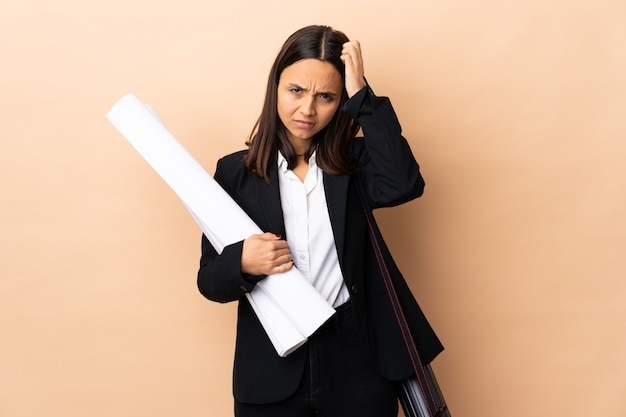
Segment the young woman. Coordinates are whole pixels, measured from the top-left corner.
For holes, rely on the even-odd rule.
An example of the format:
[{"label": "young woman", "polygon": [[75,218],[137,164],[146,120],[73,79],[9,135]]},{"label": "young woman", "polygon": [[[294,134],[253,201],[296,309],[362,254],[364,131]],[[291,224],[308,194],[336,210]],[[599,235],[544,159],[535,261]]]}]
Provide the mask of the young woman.
[{"label": "young woman", "polygon": [[[245,150],[224,157],[218,163],[214,178],[264,232],[226,247],[219,256],[204,235],[198,280],[199,291],[208,299],[220,302],[239,301],[234,373],[235,415],[239,417],[322,416],[397,417],[398,410],[396,383],[414,372],[376,261],[368,228],[372,209],[397,205],[421,196],[424,182],[389,100],[375,95],[366,83],[359,41],[350,41],[343,33],[326,26],[308,26],[297,31],[286,40],[270,72],[263,109]],[[278,356],[245,296],[261,279],[297,267],[337,311],[302,347],[286,357]],[[419,308],[374,224],[374,230],[424,364],[429,363],[443,348]],[[364,137],[356,137],[360,127]]]}]

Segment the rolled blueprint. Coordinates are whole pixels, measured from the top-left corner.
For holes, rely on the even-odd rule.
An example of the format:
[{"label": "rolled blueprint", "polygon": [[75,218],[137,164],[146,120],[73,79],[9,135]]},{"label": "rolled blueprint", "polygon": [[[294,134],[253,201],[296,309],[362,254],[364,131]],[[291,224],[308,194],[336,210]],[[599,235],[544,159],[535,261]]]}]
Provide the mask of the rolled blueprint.
[{"label": "rolled blueprint", "polygon": [[[175,138],[156,115],[152,109],[145,105],[133,94],[128,94],[116,102],[106,115],[109,120],[174,191],[182,201],[218,253],[227,245],[243,240],[253,234],[260,234],[261,230]],[[257,283],[254,289],[246,295],[255,312],[279,355],[286,356],[304,343],[335,311],[297,269],[293,268],[286,273],[271,275]]]}]

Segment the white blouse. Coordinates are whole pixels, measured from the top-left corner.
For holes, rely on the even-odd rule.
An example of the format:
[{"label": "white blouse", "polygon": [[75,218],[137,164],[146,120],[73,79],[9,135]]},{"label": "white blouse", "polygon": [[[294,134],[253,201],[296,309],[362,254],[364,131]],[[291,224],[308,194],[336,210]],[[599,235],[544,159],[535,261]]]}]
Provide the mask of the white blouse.
[{"label": "white blouse", "polygon": [[340,267],[331,224],[328,211],[323,181],[323,172],[316,164],[315,153],[309,158],[309,168],[303,183],[292,171],[287,168],[287,161],[279,151],[278,158],[278,171],[279,187],[287,240],[288,244],[295,266],[333,307],[339,306],[347,301],[350,297]]}]

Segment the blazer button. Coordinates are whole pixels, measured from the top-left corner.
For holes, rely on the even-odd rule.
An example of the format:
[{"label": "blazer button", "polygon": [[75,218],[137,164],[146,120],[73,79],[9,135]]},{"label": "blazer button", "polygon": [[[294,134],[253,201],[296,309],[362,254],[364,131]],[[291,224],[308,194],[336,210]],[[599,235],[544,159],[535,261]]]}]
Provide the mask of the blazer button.
[{"label": "blazer button", "polygon": [[358,288],[356,284],[352,284],[351,288],[351,292],[354,294],[356,294],[358,292]]},{"label": "blazer button", "polygon": [[247,288],[243,285],[240,285],[239,288],[244,292],[248,292]]}]

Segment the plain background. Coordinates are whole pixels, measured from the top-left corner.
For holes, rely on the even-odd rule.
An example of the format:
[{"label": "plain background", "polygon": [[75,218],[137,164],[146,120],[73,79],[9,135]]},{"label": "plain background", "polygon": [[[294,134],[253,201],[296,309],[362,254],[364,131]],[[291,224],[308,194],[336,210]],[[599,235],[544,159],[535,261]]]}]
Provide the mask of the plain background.
[{"label": "plain background", "polygon": [[433,364],[452,412],[456,417],[589,416],[626,416],[626,163],[626,5],[622,0],[418,1],[321,0],[310,2],[91,0],[0,0],[0,417],[232,416],[231,372],[236,306],[210,303],[197,292],[195,279],[200,253],[200,231],[175,195],[104,117],[108,109],[129,91],[155,107],[167,126],[211,174],[219,156],[241,148],[260,111],[268,70],[282,42],[296,29],[309,24],[330,24],[362,42],[368,79],[377,94],[390,96],[427,182],[425,196],[411,203],[376,213],[389,245],[421,305],[447,348]]}]

